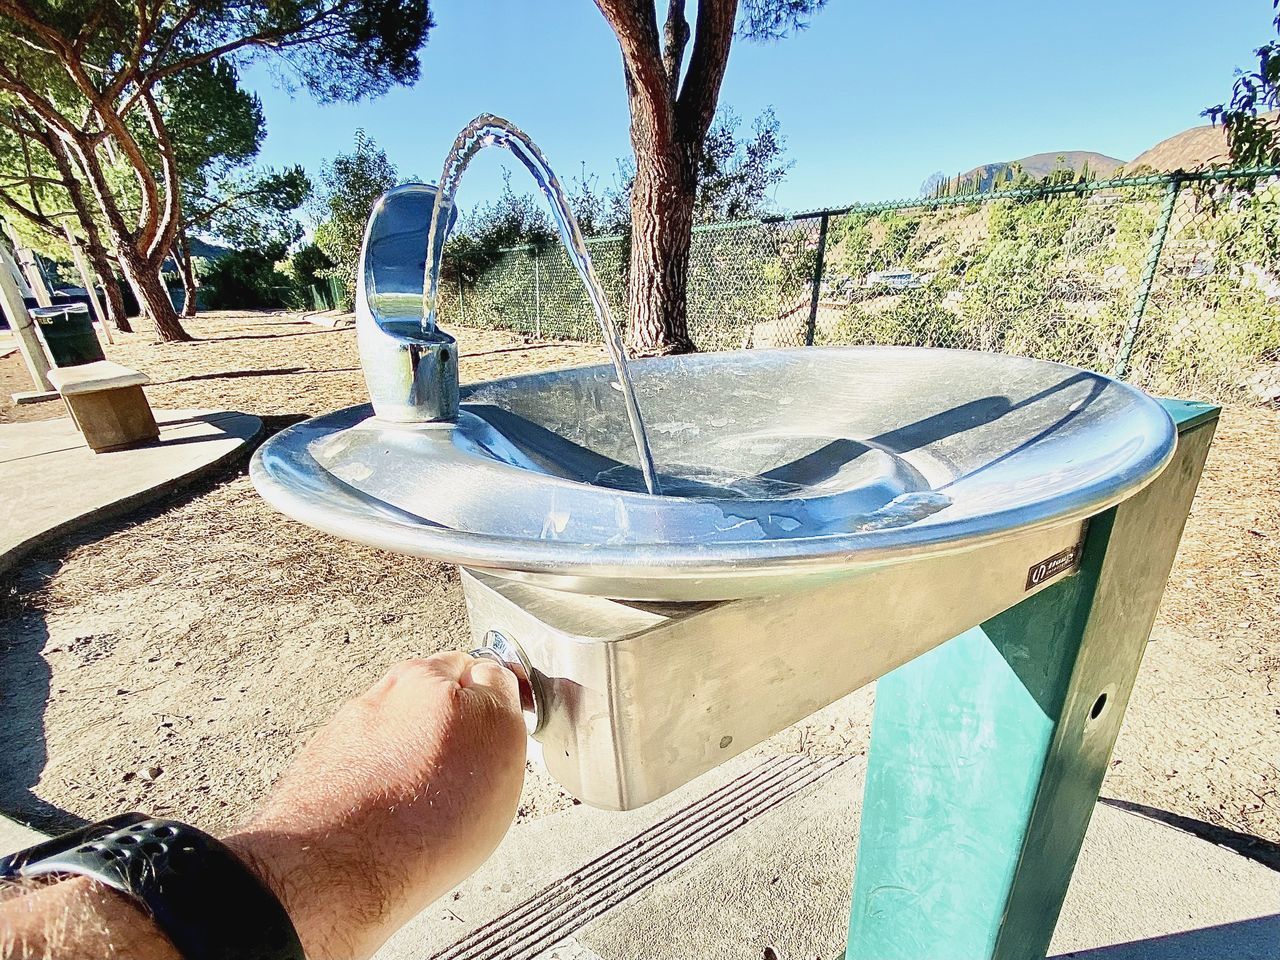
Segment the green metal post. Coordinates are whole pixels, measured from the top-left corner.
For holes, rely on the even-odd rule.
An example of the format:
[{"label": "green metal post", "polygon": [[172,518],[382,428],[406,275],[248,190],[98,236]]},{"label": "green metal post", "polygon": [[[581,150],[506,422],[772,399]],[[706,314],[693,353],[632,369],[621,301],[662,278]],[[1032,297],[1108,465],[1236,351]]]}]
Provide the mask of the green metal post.
[{"label": "green metal post", "polygon": [[465,308],[464,287],[462,275],[461,265],[460,260],[456,266],[458,289],[458,322],[465,323]]},{"label": "green metal post", "polygon": [[810,347],[814,344],[816,329],[816,322],[824,269],[825,251],[829,222],[829,214],[823,213],[820,219],[819,233],[816,252],[816,260],[812,280],[811,299],[807,321],[805,339],[805,345]]},{"label": "green metal post", "polygon": [[1096,800],[1216,425],[1217,408],[1169,400],[1165,405],[1179,426],[1178,450],[1165,472],[1139,494],[1089,521],[1080,571],[882,678],[878,683],[852,900],[847,960],[1024,960],[1045,957]]},{"label": "green metal post", "polygon": [[1131,315],[1113,372],[1114,377],[1123,378],[1127,374],[1133,351],[1143,320],[1165,242],[1183,180],[1181,172],[1176,170],[1171,176],[1168,182],[1160,215],[1153,233],[1151,244],[1140,281]]},{"label": "green metal post", "polygon": [[539,251],[535,248],[533,252],[534,276],[535,298],[535,312],[534,316],[535,326],[535,337],[540,340],[542,336],[541,323],[541,296],[540,263]]}]

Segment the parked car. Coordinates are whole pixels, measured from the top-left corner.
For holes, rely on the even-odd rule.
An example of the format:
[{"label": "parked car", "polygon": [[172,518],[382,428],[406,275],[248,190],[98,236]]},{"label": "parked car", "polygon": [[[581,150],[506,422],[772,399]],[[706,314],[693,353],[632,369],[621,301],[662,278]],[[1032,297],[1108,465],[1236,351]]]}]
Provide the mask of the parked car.
[{"label": "parked car", "polygon": [[868,274],[864,279],[864,285],[869,288],[886,287],[892,290],[909,290],[921,288],[925,285],[924,279],[911,270],[895,270],[875,271]]}]

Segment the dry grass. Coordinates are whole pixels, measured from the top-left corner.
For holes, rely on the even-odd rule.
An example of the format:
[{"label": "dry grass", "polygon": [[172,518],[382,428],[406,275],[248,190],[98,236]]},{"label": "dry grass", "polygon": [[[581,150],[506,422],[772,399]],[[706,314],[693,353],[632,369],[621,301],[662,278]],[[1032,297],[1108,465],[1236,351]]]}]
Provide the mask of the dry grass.
[{"label": "dry grass", "polygon": [[[0,808],[55,823],[69,814],[95,818],[132,805],[222,828],[251,806],[318,722],[396,659],[467,644],[469,637],[457,576],[449,566],[388,556],[325,536],[274,515],[240,472],[113,523],[90,529],[31,561],[17,580],[0,618],[0,730],[9,748],[0,759]],[[1226,411],[1103,792],[1280,841],[1280,770],[1280,627],[1280,414],[1256,408]],[[198,343],[157,346],[134,334],[108,350],[111,357],[152,375],[150,398],[157,407],[229,407],[273,418],[274,426],[366,399],[352,332],[323,330],[287,316],[214,315],[193,324]],[[465,381],[604,359],[598,346],[523,342],[512,334],[466,330],[460,336]],[[864,725],[826,718],[800,738],[807,748],[857,750],[866,742]],[[521,813],[533,817],[571,802],[554,784],[534,774]],[[0,417],[61,414],[46,406],[0,412]],[[856,721],[871,701],[863,694],[852,709]]]}]

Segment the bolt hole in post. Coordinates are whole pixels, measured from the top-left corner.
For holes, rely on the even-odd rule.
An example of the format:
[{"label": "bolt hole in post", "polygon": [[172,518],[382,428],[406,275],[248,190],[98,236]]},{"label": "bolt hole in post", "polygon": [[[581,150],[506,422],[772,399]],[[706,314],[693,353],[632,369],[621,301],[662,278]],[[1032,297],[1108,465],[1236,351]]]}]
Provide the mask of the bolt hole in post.
[{"label": "bolt hole in post", "polygon": [[1090,712],[1090,720],[1097,720],[1101,715],[1105,708],[1107,700],[1107,693],[1101,693],[1095,702]]},{"label": "bolt hole in post", "polygon": [[[450,217],[440,212],[452,207],[462,174],[476,154],[485,147],[498,146],[510,151],[530,173],[548,202],[560,237],[583,283],[602,332],[605,346],[618,376],[630,427],[647,490],[651,494],[661,494],[661,490],[626,357],[624,344],[565,193],[542,153],[528,136],[508,121],[486,113],[476,118],[458,135],[446,160],[438,185],[438,202],[434,205],[428,235],[428,254],[423,299],[423,331],[429,334],[435,331],[439,278]],[[444,233],[437,243],[437,231]]]}]

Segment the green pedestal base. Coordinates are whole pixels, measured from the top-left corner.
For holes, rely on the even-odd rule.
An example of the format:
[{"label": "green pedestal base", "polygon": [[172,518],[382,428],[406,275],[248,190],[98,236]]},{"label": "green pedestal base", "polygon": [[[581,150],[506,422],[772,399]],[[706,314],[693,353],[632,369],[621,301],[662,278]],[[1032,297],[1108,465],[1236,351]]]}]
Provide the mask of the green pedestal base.
[{"label": "green pedestal base", "polygon": [[1023,960],[1045,956],[1124,713],[1216,426],[1217,408],[1171,400],[1165,402],[1179,429],[1178,451],[1166,471],[1139,494],[1090,521],[1079,571],[879,680],[859,841],[846,960]]}]

